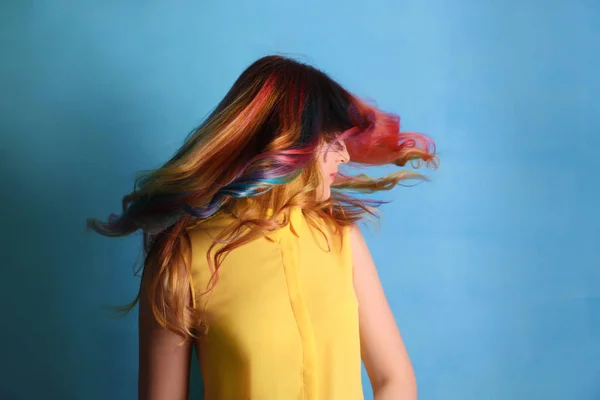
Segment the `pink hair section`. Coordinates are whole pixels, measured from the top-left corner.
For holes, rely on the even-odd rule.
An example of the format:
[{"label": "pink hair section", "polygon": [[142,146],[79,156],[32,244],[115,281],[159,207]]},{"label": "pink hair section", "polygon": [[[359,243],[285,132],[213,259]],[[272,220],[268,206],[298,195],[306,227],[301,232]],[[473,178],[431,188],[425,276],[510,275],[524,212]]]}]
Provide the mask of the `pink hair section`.
[{"label": "pink hair section", "polygon": [[383,112],[366,104],[357,102],[351,106],[349,111],[354,127],[346,131],[339,137],[345,141],[352,162],[374,166],[392,164],[403,166],[410,161],[430,163],[435,161],[435,154],[436,150],[434,141],[427,136],[419,133],[400,131],[400,116]]},{"label": "pink hair section", "polygon": [[262,86],[252,101],[227,125],[233,127],[244,127],[255,124],[257,120],[262,120],[262,118],[258,118],[263,107],[263,104],[267,102],[273,94],[275,89],[276,79],[273,77],[269,77]]}]

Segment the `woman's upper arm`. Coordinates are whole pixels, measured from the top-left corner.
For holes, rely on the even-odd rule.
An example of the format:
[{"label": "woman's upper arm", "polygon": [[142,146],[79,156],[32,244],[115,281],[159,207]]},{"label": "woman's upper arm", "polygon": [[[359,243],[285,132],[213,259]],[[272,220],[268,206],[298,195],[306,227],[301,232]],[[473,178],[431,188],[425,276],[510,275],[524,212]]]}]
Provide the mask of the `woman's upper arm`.
[{"label": "woman's upper arm", "polygon": [[359,305],[359,314],[361,349],[361,354],[374,391],[380,387],[393,386],[394,393],[400,396],[391,398],[416,398],[416,384],[411,363],[393,315],[386,298],[374,263],[366,243],[359,228],[351,227],[350,242],[352,250],[354,269],[354,285]]},{"label": "woman's upper arm", "polygon": [[189,375],[192,347],[192,342],[175,333],[160,326],[156,320],[146,296],[141,293],[139,305],[139,358],[138,399],[143,400],[188,400]]}]

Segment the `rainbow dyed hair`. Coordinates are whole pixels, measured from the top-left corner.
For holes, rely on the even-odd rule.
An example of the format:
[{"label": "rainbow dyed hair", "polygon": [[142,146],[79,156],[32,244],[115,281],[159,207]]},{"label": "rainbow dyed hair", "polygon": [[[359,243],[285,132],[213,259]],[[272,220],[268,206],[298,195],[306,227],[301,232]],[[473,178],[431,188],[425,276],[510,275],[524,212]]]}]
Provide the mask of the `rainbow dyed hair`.
[{"label": "rainbow dyed hair", "polygon": [[[92,219],[88,220],[88,227],[105,236],[125,236],[140,230],[144,233],[145,259],[141,293],[125,310],[131,310],[143,292],[147,294],[157,320],[164,326],[187,337],[195,335],[201,316],[190,307],[189,237],[186,228],[220,214],[233,215],[236,221],[215,243],[227,243],[207,259],[216,276],[223,255],[252,239],[285,225],[290,208],[299,205],[307,215],[321,218],[336,228],[351,225],[373,210],[380,202],[355,198],[353,194],[389,190],[405,179],[426,179],[408,168],[377,180],[363,174],[356,176],[341,175],[333,184],[331,199],[319,202],[316,195],[320,182],[315,155],[318,145],[344,140],[353,164],[370,166],[392,164],[417,168],[423,164],[437,168],[434,142],[425,135],[400,131],[399,117],[381,111],[355,97],[324,73],[309,65],[282,56],[267,56],[256,61],[243,72],[221,102],[201,126],[193,132],[173,157],[158,169],[143,173],[136,181],[133,192],[123,197],[123,211],[120,216],[111,215],[107,223]],[[237,207],[248,199],[252,199],[252,207]]]}]

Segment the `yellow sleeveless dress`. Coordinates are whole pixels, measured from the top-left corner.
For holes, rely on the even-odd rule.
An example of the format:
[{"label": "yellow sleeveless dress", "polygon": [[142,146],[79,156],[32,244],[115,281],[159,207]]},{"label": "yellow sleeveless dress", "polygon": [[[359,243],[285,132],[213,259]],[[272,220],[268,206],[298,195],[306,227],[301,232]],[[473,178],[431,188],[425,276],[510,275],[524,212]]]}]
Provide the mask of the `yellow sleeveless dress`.
[{"label": "yellow sleeveless dress", "polygon": [[207,288],[211,275],[206,258],[207,251],[218,231],[232,221],[228,218],[201,224],[189,230],[192,247],[192,285],[194,293],[194,307],[204,309],[210,329],[197,343],[206,400],[349,400],[362,399],[360,344],[358,322],[358,306],[352,282],[352,261],[347,228],[342,241],[329,235],[330,251],[322,234],[310,226],[301,208],[293,208],[290,214],[289,224],[265,237],[241,246],[229,253],[221,265],[217,284],[210,294],[199,296]]}]

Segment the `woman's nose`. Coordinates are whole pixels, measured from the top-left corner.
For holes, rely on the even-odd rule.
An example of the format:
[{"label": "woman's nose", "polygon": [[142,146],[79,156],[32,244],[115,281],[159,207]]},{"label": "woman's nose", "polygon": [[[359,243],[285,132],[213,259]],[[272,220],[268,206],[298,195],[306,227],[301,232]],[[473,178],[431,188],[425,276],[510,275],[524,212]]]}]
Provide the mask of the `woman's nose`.
[{"label": "woman's nose", "polygon": [[339,163],[345,163],[349,162],[350,158],[350,156],[346,148],[344,148],[344,149],[337,152],[338,158]]}]

